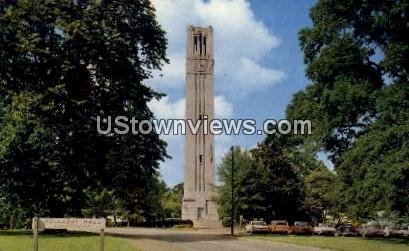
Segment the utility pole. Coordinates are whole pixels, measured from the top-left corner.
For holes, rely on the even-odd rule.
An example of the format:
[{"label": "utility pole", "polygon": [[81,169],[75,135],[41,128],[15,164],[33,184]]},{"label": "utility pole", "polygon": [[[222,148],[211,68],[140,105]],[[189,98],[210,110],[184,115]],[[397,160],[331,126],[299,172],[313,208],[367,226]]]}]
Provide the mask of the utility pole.
[{"label": "utility pole", "polygon": [[235,170],[234,163],[234,146],[232,146],[231,149],[232,158],[231,161],[231,221],[230,225],[231,229],[231,235],[234,235],[234,211],[235,207],[234,198],[234,174]]}]

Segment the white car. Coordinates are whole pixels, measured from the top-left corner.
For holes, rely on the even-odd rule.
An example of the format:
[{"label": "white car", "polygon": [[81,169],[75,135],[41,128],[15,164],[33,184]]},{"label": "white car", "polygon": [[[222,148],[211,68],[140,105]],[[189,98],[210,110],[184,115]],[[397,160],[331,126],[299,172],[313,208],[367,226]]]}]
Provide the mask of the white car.
[{"label": "white car", "polygon": [[376,236],[380,236],[385,235],[385,233],[383,228],[384,227],[379,224],[372,221],[362,225],[358,228],[358,231],[362,237]]},{"label": "white car", "polygon": [[387,226],[386,225],[383,229],[383,233],[385,237],[393,236],[394,237],[408,237],[409,235],[409,228],[407,227],[402,227],[391,225]]},{"label": "white car", "polygon": [[317,227],[314,227],[314,233],[318,235],[334,235],[336,231],[337,230],[333,227],[329,225],[320,223]]},{"label": "white car", "polygon": [[253,234],[254,233],[265,233],[269,231],[269,230],[265,222],[263,221],[250,221],[245,227],[246,232]]}]

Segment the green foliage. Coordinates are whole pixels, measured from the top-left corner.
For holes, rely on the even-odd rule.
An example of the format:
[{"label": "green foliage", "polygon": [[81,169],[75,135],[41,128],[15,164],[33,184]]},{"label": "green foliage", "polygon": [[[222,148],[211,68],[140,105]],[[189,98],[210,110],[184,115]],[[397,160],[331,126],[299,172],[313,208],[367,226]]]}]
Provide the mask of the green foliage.
[{"label": "green foliage", "polygon": [[103,189],[101,192],[91,191],[86,191],[86,207],[82,209],[82,212],[85,217],[97,218],[110,216],[111,215],[115,215],[115,210],[117,207],[117,201],[114,195],[114,191],[108,191],[107,189]]},{"label": "green foliage", "polygon": [[20,208],[15,208],[11,202],[4,196],[3,197],[0,193],[0,225],[3,229],[5,227],[9,229],[21,228],[25,226],[26,223],[27,213],[24,209]]},{"label": "green foliage", "polygon": [[157,178],[151,180],[147,185],[146,189],[148,190],[147,194],[140,203],[142,204],[141,210],[141,214],[145,219],[153,221],[157,220],[161,220],[165,217],[163,208],[161,202],[162,198],[165,193],[167,189],[166,185],[164,181]]},{"label": "green foliage", "polygon": [[292,221],[303,216],[301,211],[302,205],[302,183],[300,170],[296,165],[292,157],[292,147],[296,142],[293,137],[282,135],[270,135],[252,152],[256,160],[264,166],[269,171],[269,182],[271,193],[269,196],[270,202],[272,206],[272,217],[275,219],[285,219]]},{"label": "green foliage", "polygon": [[166,190],[161,199],[161,206],[162,206],[165,217],[170,218],[181,218],[182,202],[184,192],[183,183],[179,183],[172,188]]},{"label": "green foliage", "polygon": [[[409,197],[408,193],[409,189],[409,143],[409,125],[407,121],[402,120],[393,125],[386,122],[382,117],[369,128],[368,132],[361,136],[357,141],[354,147],[346,152],[337,170],[344,184],[349,206],[349,214],[359,219],[377,218],[377,212],[384,211],[390,214],[398,213],[399,215],[407,217],[409,214]],[[399,114],[388,113],[387,118],[391,115],[395,116]],[[405,112],[399,111],[400,115]]]},{"label": "green foliage", "polygon": [[[270,189],[268,171],[254,160],[248,151],[241,150],[239,147],[235,147],[234,150],[234,191],[234,200],[235,206],[234,217],[237,223],[241,215],[248,220],[255,218],[263,218],[268,217],[271,213],[271,202],[268,197]],[[219,178],[223,185],[219,189],[218,206],[219,216],[225,225],[230,225],[231,207],[231,186],[232,164],[232,157],[231,151],[225,155],[218,169]]]},{"label": "green foliage", "polygon": [[296,94],[287,109],[288,118],[300,118],[311,119],[313,127],[313,137],[303,138],[305,147],[315,151],[324,150],[328,153],[335,164],[335,169],[341,183],[339,202],[342,206],[338,210],[345,212],[352,218],[362,221],[379,217],[380,212],[405,218],[409,216],[408,199],[408,186],[409,182],[408,167],[409,156],[408,151],[409,136],[408,132],[409,106],[408,72],[409,40],[408,14],[409,6],[406,1],[319,0],[311,10],[312,27],[302,29],[299,34],[301,47],[304,53],[304,59],[307,66],[306,73],[312,83],[304,90]]},{"label": "green foliage", "polygon": [[[361,48],[354,40],[349,37],[342,36],[321,49],[307,65],[307,76],[314,82],[307,89],[296,94],[293,101],[287,108],[288,117],[294,119],[302,117],[310,119],[312,123],[314,140],[318,145],[331,153],[332,158],[335,162],[352,143],[364,126],[368,124],[374,116],[375,96],[377,91],[381,86],[381,76],[369,59],[374,53]],[[306,46],[314,46],[307,43],[316,43],[308,35],[301,32],[300,38]]]},{"label": "green foliage", "polygon": [[305,196],[303,204],[304,209],[312,222],[316,224],[321,222],[325,222],[327,214],[332,216],[339,221],[341,217],[340,212],[342,212],[342,203],[339,202],[342,200],[341,193],[341,185],[336,175],[327,169],[325,168],[317,168],[319,169],[312,170],[309,174],[305,176],[304,180],[305,184]]},{"label": "green foliage", "polygon": [[[300,160],[307,160],[306,156],[301,157],[301,154],[292,150],[293,139],[285,137],[269,137],[250,152],[241,150],[238,146],[234,149],[235,163],[234,187],[235,207],[235,212],[234,217],[237,222],[241,216],[245,219],[250,220],[256,218],[262,218],[268,221],[275,219],[285,219],[292,221],[308,217],[303,206],[304,201],[303,186],[303,176],[296,163],[300,163]],[[225,225],[230,224],[231,202],[231,151],[225,155],[219,168],[219,175],[222,185],[219,189],[219,214]],[[310,160],[305,163],[314,163]]]},{"label": "green foliage", "polygon": [[166,42],[163,31],[156,21],[153,7],[148,0],[131,1],[127,0],[110,1],[106,0],[74,1],[30,0],[6,1],[2,0],[0,4],[0,191],[13,208],[21,208],[30,218],[34,215],[49,216],[78,216],[86,206],[90,191],[101,191],[105,187],[114,192],[115,197],[127,203],[123,206],[131,214],[141,211],[146,215],[152,214],[151,209],[142,204],[151,198],[150,186],[156,182],[156,174],[159,164],[166,156],[166,144],[154,133],[147,135],[98,135],[96,128],[96,117],[122,115],[140,120],[154,118],[146,102],[162,96],[142,83],[151,76],[152,69],[159,69],[167,60],[165,56]]}]

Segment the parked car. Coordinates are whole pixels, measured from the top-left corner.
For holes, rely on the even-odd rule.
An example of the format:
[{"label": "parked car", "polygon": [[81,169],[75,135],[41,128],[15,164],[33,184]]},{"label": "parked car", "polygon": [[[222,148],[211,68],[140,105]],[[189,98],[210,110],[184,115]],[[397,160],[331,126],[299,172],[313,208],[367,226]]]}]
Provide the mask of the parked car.
[{"label": "parked car", "polygon": [[384,231],[382,226],[381,225],[374,222],[369,222],[369,223],[361,225],[358,229],[359,234],[364,237],[375,236],[382,236],[384,235]]},{"label": "parked car", "polygon": [[254,233],[265,233],[269,231],[269,229],[264,221],[250,221],[245,227],[246,232],[253,234]]},{"label": "parked car", "polygon": [[320,223],[317,227],[314,227],[314,233],[318,235],[334,235],[336,231],[337,230],[333,227],[329,225]]},{"label": "parked car", "polygon": [[269,232],[271,233],[284,234],[288,234],[290,231],[290,227],[287,221],[283,220],[274,220],[276,221],[271,221],[271,223],[269,226]]},{"label": "parked car", "polygon": [[409,237],[409,228],[407,227],[402,227],[394,225],[388,225],[383,228],[383,233],[385,237]]},{"label": "parked car", "polygon": [[353,225],[349,224],[342,224],[337,227],[336,226],[336,230],[335,235],[338,236],[355,236],[359,235],[359,233],[355,227]]},{"label": "parked car", "polygon": [[303,234],[308,235],[313,233],[314,231],[313,227],[307,222],[301,221],[296,221],[293,226],[290,226],[290,230],[289,233],[294,234]]},{"label": "parked car", "polygon": [[409,239],[409,226],[407,226],[403,233],[403,236]]}]

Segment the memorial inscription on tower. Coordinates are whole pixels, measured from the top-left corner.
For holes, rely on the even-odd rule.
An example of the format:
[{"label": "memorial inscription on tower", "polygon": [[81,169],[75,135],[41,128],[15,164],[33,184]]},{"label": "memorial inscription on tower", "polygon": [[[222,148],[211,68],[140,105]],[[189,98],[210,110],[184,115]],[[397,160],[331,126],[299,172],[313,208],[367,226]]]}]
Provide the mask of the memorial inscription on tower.
[{"label": "memorial inscription on tower", "polygon": [[[201,128],[196,135],[187,130],[185,138],[184,194],[182,209],[182,219],[193,221],[195,227],[208,228],[220,227],[221,226],[218,216],[216,203],[214,200],[214,171],[215,167],[214,160],[214,139],[213,135],[203,133],[203,122]],[[185,118],[191,120],[195,123],[204,120],[211,121],[214,116],[213,75],[214,64],[213,43],[213,30],[211,26],[206,28],[190,26],[188,29],[187,46],[186,71],[186,111]]]}]

